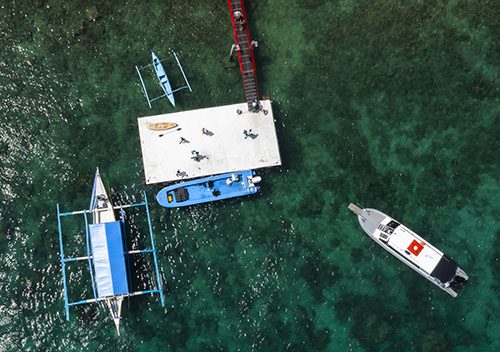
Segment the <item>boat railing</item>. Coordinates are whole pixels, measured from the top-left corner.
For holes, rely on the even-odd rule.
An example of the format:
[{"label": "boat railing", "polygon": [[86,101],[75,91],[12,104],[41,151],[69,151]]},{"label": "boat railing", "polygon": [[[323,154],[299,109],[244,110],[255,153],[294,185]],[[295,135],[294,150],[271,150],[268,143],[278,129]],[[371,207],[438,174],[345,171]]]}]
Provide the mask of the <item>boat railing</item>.
[{"label": "boat railing", "polygon": [[[96,299],[86,299],[69,303],[68,306],[73,306],[87,304],[91,303],[104,301],[110,298],[111,297],[100,297]],[[146,290],[133,292],[126,295],[124,296],[130,296],[128,297],[143,295],[151,294],[155,294],[157,293],[161,295],[162,294],[162,290],[156,289],[152,289],[154,290]]]},{"label": "boat railing", "polygon": [[85,231],[86,243],[87,257],[91,279],[92,286],[92,290],[94,298],[96,301],[97,293],[96,295],[95,283],[91,259],[91,251],[90,249],[91,245],[89,233],[89,226],[87,217],[87,213],[83,213],[85,224]]},{"label": "boat railing", "polygon": [[[63,260],[67,263],[68,262],[72,262],[88,260],[90,259],[90,260],[94,259],[92,255],[88,255],[86,256],[74,257],[70,258],[66,258]],[[152,249],[145,249],[143,250],[133,250],[125,252],[125,253],[130,254],[139,254],[152,253],[156,251]]]},{"label": "boat railing", "polygon": [[[258,86],[257,83],[255,59],[254,58],[253,47],[256,47],[256,42],[251,39],[248,24],[247,16],[243,0],[228,0],[228,5],[230,12],[233,30],[234,40],[235,41],[231,49],[230,57],[232,57],[235,47],[237,54],[241,73],[243,78],[245,97],[249,110],[255,112],[260,110]],[[239,18],[234,16],[239,12]]]}]

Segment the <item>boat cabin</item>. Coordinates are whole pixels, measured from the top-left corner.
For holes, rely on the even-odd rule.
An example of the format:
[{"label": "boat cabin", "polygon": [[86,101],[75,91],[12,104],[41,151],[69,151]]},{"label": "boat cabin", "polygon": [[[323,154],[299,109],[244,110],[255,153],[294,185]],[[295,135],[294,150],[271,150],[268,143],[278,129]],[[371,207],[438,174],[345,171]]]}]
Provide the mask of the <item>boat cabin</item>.
[{"label": "boat cabin", "polygon": [[453,278],[458,267],[456,263],[442,252],[414,233],[414,232],[390,218],[385,218],[379,225],[374,234],[380,241],[384,243],[398,255],[410,264],[419,268],[424,271],[429,275],[437,279],[442,283],[447,282]]},{"label": "boat cabin", "polygon": [[[173,190],[173,192],[175,199],[176,202],[183,202],[189,199],[189,194],[187,189],[183,187],[181,188],[180,188]],[[173,199],[172,198],[172,193],[171,191],[168,195],[168,200],[170,203]]]}]

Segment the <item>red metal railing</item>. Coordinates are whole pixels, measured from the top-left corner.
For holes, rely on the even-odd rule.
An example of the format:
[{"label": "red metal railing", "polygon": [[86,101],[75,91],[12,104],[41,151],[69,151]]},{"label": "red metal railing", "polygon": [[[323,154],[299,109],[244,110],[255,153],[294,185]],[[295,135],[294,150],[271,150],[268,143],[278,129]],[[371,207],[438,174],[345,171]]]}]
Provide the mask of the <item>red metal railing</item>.
[{"label": "red metal railing", "polygon": [[229,7],[235,41],[237,48],[238,59],[241,73],[243,77],[246,101],[250,110],[257,110],[259,105],[258,103],[259,97],[256,74],[256,68],[253,50],[253,46],[248,27],[248,20],[244,4],[244,0],[228,0],[228,7]]}]

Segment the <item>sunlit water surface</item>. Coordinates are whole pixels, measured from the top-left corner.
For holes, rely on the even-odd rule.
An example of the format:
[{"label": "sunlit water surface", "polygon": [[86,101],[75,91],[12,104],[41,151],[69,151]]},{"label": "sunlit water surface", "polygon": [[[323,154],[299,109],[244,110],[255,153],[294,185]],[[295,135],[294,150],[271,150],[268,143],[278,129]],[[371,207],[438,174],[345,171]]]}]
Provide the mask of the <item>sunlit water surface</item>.
[{"label": "sunlit water surface", "polygon": [[[262,193],[248,198],[176,210],[161,209],[153,200],[159,186],[145,186],[136,117],[174,111],[164,99],[148,110],[133,65],[148,63],[151,49],[165,57],[171,48],[178,51],[195,92],[177,94],[178,111],[241,102],[245,98],[238,66],[227,59],[233,35],[225,1],[128,1],[118,4],[90,1],[4,1],[0,6],[0,299],[0,351],[34,350],[39,351],[157,351],[500,351],[499,285],[500,255],[499,115],[499,7],[491,1],[342,1],[298,0],[248,1],[251,31],[260,44],[256,52],[261,93],[272,98],[284,166],[263,171]],[[115,204],[139,201],[141,189],[148,192],[167,304],[162,308],[157,297],[133,298],[123,306],[122,335],[118,338],[105,307],[93,305],[72,309],[70,322],[65,322],[55,206],[58,201],[64,210],[81,209],[88,205],[94,170],[99,166]],[[470,276],[470,282],[460,297],[454,300],[378,247],[361,231],[354,216],[345,208],[350,201],[391,214],[457,260]],[[70,296],[76,299],[91,295],[88,271],[83,263],[69,266]],[[69,254],[85,253],[77,220],[64,224],[73,247]],[[137,284],[153,284],[150,261],[135,261]],[[138,235],[144,235],[146,228],[132,215],[131,223]]]}]

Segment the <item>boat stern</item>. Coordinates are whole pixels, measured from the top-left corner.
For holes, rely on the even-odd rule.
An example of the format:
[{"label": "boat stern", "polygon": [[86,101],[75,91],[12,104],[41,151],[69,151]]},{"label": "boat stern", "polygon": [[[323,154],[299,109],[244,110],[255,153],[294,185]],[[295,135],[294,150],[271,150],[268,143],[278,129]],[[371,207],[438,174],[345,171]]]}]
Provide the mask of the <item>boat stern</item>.
[{"label": "boat stern", "polygon": [[460,268],[458,267],[454,276],[452,279],[443,285],[443,289],[453,297],[457,297],[458,295],[463,289],[465,285],[469,278],[467,274]]},{"label": "boat stern", "polygon": [[243,177],[246,177],[247,185],[249,193],[257,193],[260,188],[260,186],[255,185],[259,183],[262,181],[262,180],[261,176],[256,175],[255,171],[250,170],[245,174],[244,172]]}]

